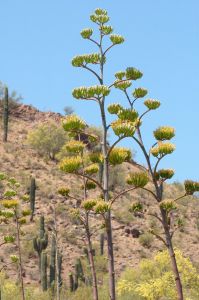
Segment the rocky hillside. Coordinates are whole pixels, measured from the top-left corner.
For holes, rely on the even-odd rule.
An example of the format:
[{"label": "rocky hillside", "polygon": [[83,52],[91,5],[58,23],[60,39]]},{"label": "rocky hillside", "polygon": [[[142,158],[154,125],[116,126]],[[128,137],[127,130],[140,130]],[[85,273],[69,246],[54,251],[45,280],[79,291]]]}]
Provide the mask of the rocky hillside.
[{"label": "rocky hillside", "polygon": [[[24,275],[26,283],[38,282],[38,266],[37,257],[32,245],[32,238],[38,233],[38,223],[40,214],[44,214],[46,219],[46,228],[50,236],[52,231],[53,221],[53,214],[52,216],[53,205],[56,205],[58,222],[60,247],[63,253],[63,278],[67,279],[69,272],[73,270],[76,257],[84,256],[83,229],[72,220],[69,213],[69,209],[74,203],[70,200],[64,200],[57,192],[57,188],[70,185],[75,195],[77,195],[82,182],[74,176],[64,174],[60,172],[55,161],[50,161],[41,157],[27,145],[26,139],[28,132],[36,127],[39,123],[48,122],[52,120],[59,123],[62,115],[51,112],[42,112],[28,105],[19,105],[11,110],[10,115],[9,137],[7,144],[0,143],[0,172],[4,172],[16,177],[19,182],[24,186],[24,191],[28,190],[31,176],[35,176],[37,185],[36,196],[36,211],[34,222],[30,223],[24,227],[23,253],[25,269]],[[137,192],[131,195],[131,194],[121,197],[116,204],[113,215],[113,228],[116,268],[117,276],[126,266],[130,267],[138,264],[140,258],[149,257],[158,250],[163,248],[162,244],[147,233],[148,224],[153,228],[159,229],[159,224],[151,217],[146,218],[141,216],[137,218],[129,213],[128,208],[132,200],[140,199],[147,204],[149,210],[156,210],[156,206],[148,193]],[[192,200],[186,199],[179,202],[180,211],[183,221],[183,225],[180,231],[176,233],[174,240],[176,246],[183,250],[184,254],[188,256],[197,264],[199,257],[198,247],[199,239],[199,200],[196,198]],[[121,190],[124,188],[124,178],[122,177],[121,168],[117,167],[112,173],[112,184],[114,189]],[[165,197],[173,197],[174,194],[179,195],[183,189],[182,185],[177,183],[166,186]],[[97,221],[93,222],[95,247],[97,254],[99,251],[99,238],[101,231],[100,227],[101,221],[99,217]],[[15,249],[8,246],[0,247],[0,258],[2,265],[5,263],[9,253],[15,253]],[[99,258],[98,266],[103,272],[106,271],[106,260]],[[9,276],[12,276],[17,272],[10,266],[7,270]],[[1,225],[1,232],[7,232],[12,229],[7,226]],[[123,171],[127,172],[129,167],[126,164]],[[50,243],[47,250],[50,251]],[[0,133],[2,137],[2,127]]]}]

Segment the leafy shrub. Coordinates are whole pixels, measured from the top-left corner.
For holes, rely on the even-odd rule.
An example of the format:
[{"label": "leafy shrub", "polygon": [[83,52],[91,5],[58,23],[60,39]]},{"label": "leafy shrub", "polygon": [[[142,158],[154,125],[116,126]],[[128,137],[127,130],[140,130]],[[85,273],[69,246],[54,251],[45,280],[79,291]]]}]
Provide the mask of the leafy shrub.
[{"label": "leafy shrub", "polygon": [[37,128],[33,130],[28,134],[27,141],[28,144],[41,155],[47,157],[52,160],[55,159],[55,155],[59,152],[61,148],[67,140],[67,136],[64,130],[61,126],[56,124],[56,123],[52,121],[50,122],[45,124],[41,124],[37,126]]},{"label": "leafy shrub", "polygon": [[146,233],[142,234],[139,238],[139,241],[142,246],[146,248],[150,248],[152,244],[153,240],[153,238],[152,234],[148,233]]}]

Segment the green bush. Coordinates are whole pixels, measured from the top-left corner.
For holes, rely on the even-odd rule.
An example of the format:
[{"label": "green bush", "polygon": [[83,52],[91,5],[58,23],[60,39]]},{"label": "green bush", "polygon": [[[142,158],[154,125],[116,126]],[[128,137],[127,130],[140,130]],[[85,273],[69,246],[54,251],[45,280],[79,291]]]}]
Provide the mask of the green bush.
[{"label": "green bush", "polygon": [[152,244],[154,239],[152,235],[153,234],[147,233],[142,234],[139,238],[139,242],[142,246],[146,248],[150,248]]},{"label": "green bush", "polygon": [[67,136],[62,126],[52,121],[49,122],[45,124],[42,124],[38,125],[36,129],[32,130],[28,135],[27,139],[27,143],[35,150],[41,155],[53,160],[55,156],[60,150],[66,141],[67,140]]}]

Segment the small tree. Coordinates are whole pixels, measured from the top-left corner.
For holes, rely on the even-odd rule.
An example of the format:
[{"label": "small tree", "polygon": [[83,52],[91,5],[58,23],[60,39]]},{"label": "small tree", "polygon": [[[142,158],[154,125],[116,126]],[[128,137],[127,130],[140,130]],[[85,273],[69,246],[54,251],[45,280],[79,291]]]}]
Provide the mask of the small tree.
[{"label": "small tree", "polygon": [[[85,55],[79,55],[73,58],[72,66],[85,69],[94,75],[98,82],[98,85],[86,87],[75,88],[72,93],[74,98],[78,100],[84,100],[97,102],[100,112],[103,135],[101,142],[102,148],[103,173],[102,184],[102,188],[103,200],[109,203],[109,209],[103,214],[107,236],[108,254],[109,284],[109,296],[111,300],[115,300],[115,281],[114,260],[111,219],[111,207],[116,200],[124,194],[133,190],[140,188],[151,193],[159,205],[160,211],[160,216],[156,216],[161,223],[163,227],[165,238],[164,242],[169,252],[175,278],[176,286],[179,300],[183,300],[182,286],[173,248],[172,241],[172,235],[168,215],[174,207],[177,200],[167,202],[163,201],[163,189],[164,183],[167,179],[171,178],[174,172],[171,170],[158,170],[159,164],[163,157],[173,152],[175,148],[174,145],[166,141],[171,139],[174,135],[174,129],[170,127],[160,127],[153,133],[157,141],[148,152],[143,141],[141,130],[143,119],[147,113],[157,109],[160,105],[159,100],[148,99],[143,102],[147,110],[140,114],[134,108],[135,102],[147,95],[147,89],[138,87],[134,89],[131,96],[128,91],[134,81],[138,80],[143,76],[142,72],[135,68],[129,67],[124,70],[116,73],[114,82],[106,85],[104,79],[104,67],[107,61],[107,55],[112,47],[124,43],[124,38],[120,35],[112,34],[113,28],[107,24],[109,17],[106,10],[101,9],[96,9],[94,14],[90,16],[91,21],[97,25],[99,34],[99,39],[95,40],[93,37],[93,29],[87,28],[81,31],[82,38],[92,42],[97,48],[98,52]],[[110,199],[109,186],[109,176],[111,164],[114,165],[131,160],[130,152],[125,149],[117,148],[116,145],[126,137],[129,137],[138,144],[145,157],[147,165],[147,169],[142,166],[143,172],[140,174],[130,174],[128,181],[133,187],[122,192]],[[106,99],[113,87],[122,91],[127,100],[128,107],[127,108],[118,103],[111,104],[108,108],[109,113],[117,116],[117,119],[110,124],[107,123],[106,104]],[[198,183],[186,180],[185,185],[186,195],[191,194],[199,189]],[[107,134],[111,127],[117,138],[115,142],[109,147],[107,140]],[[109,36],[111,44],[106,48],[104,45],[104,38]],[[155,190],[150,190],[144,186],[151,180]],[[80,159],[74,159],[77,169],[81,164]],[[155,157],[156,161],[154,166],[150,156]],[[99,73],[96,68],[89,65],[99,66]],[[81,130],[80,121],[78,129]],[[78,128],[72,127],[76,130]]]},{"label": "small tree", "polygon": [[27,139],[27,143],[35,150],[41,155],[46,157],[49,159],[54,160],[56,155],[60,150],[63,145],[66,141],[67,137],[62,127],[56,123],[52,121],[49,122],[45,124],[42,124],[38,125],[36,129],[32,130],[28,135]]},{"label": "small tree", "polygon": [[21,226],[26,223],[26,217],[30,215],[30,211],[27,207],[26,203],[30,198],[26,195],[22,195],[19,190],[20,184],[13,178],[11,178],[1,173],[0,176],[0,181],[4,182],[1,194],[0,195],[0,213],[1,223],[9,224],[11,223],[15,226],[16,230],[16,236],[4,236],[4,243],[16,243],[18,251],[18,257],[12,256],[11,258],[13,262],[18,262],[19,270],[19,276],[21,284],[21,291],[22,299],[25,300],[25,293],[23,277],[23,264],[21,250]]}]

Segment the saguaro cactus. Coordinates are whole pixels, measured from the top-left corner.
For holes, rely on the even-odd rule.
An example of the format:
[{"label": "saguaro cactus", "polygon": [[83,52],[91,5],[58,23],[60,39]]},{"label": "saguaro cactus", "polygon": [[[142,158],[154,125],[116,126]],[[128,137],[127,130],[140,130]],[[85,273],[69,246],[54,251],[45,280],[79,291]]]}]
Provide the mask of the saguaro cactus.
[{"label": "saguaro cactus", "polygon": [[33,238],[33,246],[35,250],[38,254],[39,260],[39,270],[41,270],[41,257],[42,251],[46,249],[48,244],[48,235],[49,234],[45,233],[45,221],[44,216],[41,216],[40,219],[40,233],[38,237]]},{"label": "saguaro cactus", "polygon": [[70,292],[73,292],[75,289],[74,284],[74,280],[73,275],[71,272],[69,275],[69,284]]},{"label": "saguaro cactus", "polygon": [[30,221],[33,221],[34,214],[35,208],[35,204],[36,188],[36,182],[34,177],[31,177],[30,188],[30,204],[31,214]]},{"label": "saguaro cactus", "polygon": [[8,89],[9,88],[5,87],[5,92],[3,104],[3,142],[7,142],[8,132],[8,127],[9,111],[9,102]]},{"label": "saguaro cactus", "polygon": [[56,266],[56,239],[54,235],[52,237],[51,247],[50,262],[50,281],[49,279],[50,286],[54,286],[53,285],[55,282]]},{"label": "saguaro cactus", "polygon": [[75,273],[76,277],[82,281],[83,282],[85,282],[85,278],[83,269],[82,264],[80,259],[77,259],[76,263],[75,264]]},{"label": "saguaro cactus", "polygon": [[41,256],[41,282],[42,290],[45,291],[47,290],[47,255],[44,251]]},{"label": "saguaro cactus", "polygon": [[62,261],[63,257],[62,254],[58,252],[57,261],[58,269],[57,267],[58,271],[58,287],[61,287],[62,285],[62,279],[61,275],[62,267]]}]

